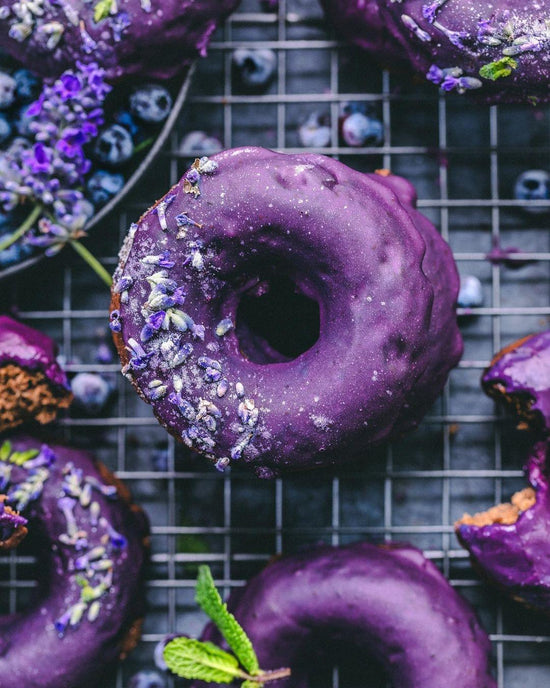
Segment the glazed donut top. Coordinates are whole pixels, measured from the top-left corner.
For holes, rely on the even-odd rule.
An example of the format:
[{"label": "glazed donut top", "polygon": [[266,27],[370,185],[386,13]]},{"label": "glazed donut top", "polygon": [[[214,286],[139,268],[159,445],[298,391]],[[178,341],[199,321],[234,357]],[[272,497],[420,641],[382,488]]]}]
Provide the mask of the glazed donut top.
[{"label": "glazed donut top", "polygon": [[542,430],[547,434],[550,429],[550,330],[530,335],[513,343],[496,354],[482,377],[482,385],[487,394],[508,404],[535,429]]},{"label": "glazed donut top", "polygon": [[[329,464],[355,457],[361,449],[415,426],[437,396],[462,350],[454,309],[458,279],[450,251],[432,225],[413,208],[414,190],[403,178],[360,174],[329,158],[311,154],[287,155],[256,148],[242,148],[197,161],[185,177],[132,228],[122,249],[114,281],[111,323],[124,372],[170,432],[223,467],[241,459],[265,478],[280,472]],[[262,293],[279,277],[286,276],[298,292],[319,304],[320,334],[313,346],[293,360],[284,357],[239,319],[239,305],[244,295]]]},{"label": "glazed donut top", "polygon": [[45,76],[58,76],[65,69],[74,67],[76,61],[88,62],[92,60],[103,66],[110,80],[132,75],[160,78],[168,78],[178,73],[196,57],[205,55],[207,46],[216,28],[238,4],[241,0],[115,0],[42,0],[36,3],[37,7],[15,0],[6,0],[0,9],[0,46],[31,69]]},{"label": "glazed donut top", "polygon": [[130,503],[128,491],[104,468],[84,452],[57,445],[47,445],[30,438],[16,438],[0,443],[0,491],[7,495],[6,503],[26,517],[38,560],[38,601],[34,607],[18,614],[0,617],[0,677],[10,677],[10,684],[34,688],[68,688],[97,686],[100,678],[116,659],[126,654],[138,641],[143,605],[142,584],[148,529],[144,513]]},{"label": "glazed donut top", "polygon": [[497,0],[491,4],[473,0],[328,0],[321,0],[332,24],[345,39],[370,52],[382,62],[402,65],[406,64],[445,91],[472,93],[488,102],[532,102],[547,101],[550,97],[550,3],[546,0]]},{"label": "glazed donut top", "polygon": [[[378,547],[367,543],[357,543],[341,548],[322,546],[276,560],[241,588],[231,594],[227,604],[251,640],[262,668],[272,670],[284,667],[291,668],[291,677],[276,682],[282,688],[306,688],[313,685],[311,672],[330,661],[349,664],[365,662],[372,656],[383,664],[393,688],[440,688],[443,684],[457,688],[492,688],[496,686],[489,669],[489,639],[479,624],[472,609],[451,587],[435,566],[417,550],[409,546]],[[222,644],[218,630],[212,624],[206,627],[201,640]],[[192,688],[206,685],[194,681]]]}]

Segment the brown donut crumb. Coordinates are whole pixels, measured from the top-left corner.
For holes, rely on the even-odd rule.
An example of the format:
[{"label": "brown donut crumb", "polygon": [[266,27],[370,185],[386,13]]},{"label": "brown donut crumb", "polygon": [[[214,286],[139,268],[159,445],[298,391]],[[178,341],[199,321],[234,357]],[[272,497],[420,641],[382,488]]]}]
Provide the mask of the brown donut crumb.
[{"label": "brown donut crumb", "polygon": [[464,514],[462,518],[455,523],[455,527],[462,525],[473,525],[478,527],[496,524],[510,525],[516,523],[520,515],[535,504],[536,500],[536,492],[532,487],[528,487],[513,494],[510,503],[503,503],[492,507],[486,511],[477,513],[472,516],[468,514]]}]

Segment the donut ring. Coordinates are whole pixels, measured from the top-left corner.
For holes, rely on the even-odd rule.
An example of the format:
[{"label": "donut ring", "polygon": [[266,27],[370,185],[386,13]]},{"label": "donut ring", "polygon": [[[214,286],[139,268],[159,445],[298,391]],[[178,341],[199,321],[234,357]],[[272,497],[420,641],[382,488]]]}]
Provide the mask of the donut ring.
[{"label": "donut ring", "polygon": [[[326,663],[326,658],[348,664],[367,655],[379,660],[386,670],[388,682],[396,688],[441,688],[442,680],[454,688],[493,688],[497,686],[489,671],[489,640],[468,604],[454,591],[436,567],[412,546],[376,546],[362,542],[340,548],[324,546],[276,560],[229,597],[228,606],[250,638],[262,668],[266,670],[290,667],[292,677],[276,682],[280,688],[305,688],[312,685],[311,669]],[[201,640],[222,644],[219,632],[211,623],[204,631]],[[191,688],[203,686],[201,682],[193,682]]]},{"label": "donut ring", "polygon": [[40,560],[38,588],[40,601],[32,608],[19,614],[0,617],[0,676],[9,677],[10,684],[33,688],[89,688],[101,685],[101,679],[116,661],[133,648],[139,639],[143,602],[142,587],[148,528],[144,512],[131,503],[127,489],[103,466],[97,463],[85,452],[56,445],[47,446],[29,437],[3,442],[0,446],[0,489],[6,491],[8,504],[24,513],[29,520],[29,531],[37,533],[37,547]]},{"label": "donut ring", "polygon": [[543,441],[535,444],[529,455],[526,468],[530,486],[512,496],[511,504],[501,504],[474,516],[466,514],[455,524],[456,534],[462,546],[467,549],[476,568],[490,581],[510,597],[544,613],[550,614],[550,545],[548,541],[548,533],[550,529],[550,488],[548,478],[548,442]]},{"label": "donut ring", "polygon": [[443,92],[468,93],[485,102],[544,102],[549,100],[548,82],[550,78],[550,44],[547,26],[550,15],[550,3],[546,0],[497,0],[491,3],[480,3],[475,0],[402,0],[395,2],[376,0],[321,0],[330,24],[347,41],[367,51],[383,64],[415,72],[422,78],[437,85]]},{"label": "donut ring", "polygon": [[[459,278],[449,249],[429,221],[414,209],[415,190],[400,177],[360,174],[329,158],[312,154],[287,155],[257,148],[241,148],[197,161],[185,177],[132,227],[121,252],[113,289],[111,323],[123,370],[169,432],[222,467],[241,459],[266,478],[284,471],[334,464],[415,426],[436,398],[463,349],[454,310]],[[244,297],[252,301],[283,276],[301,297],[318,305],[319,339],[308,349],[290,361],[248,325],[239,308]]]},{"label": "donut ring", "polygon": [[21,9],[17,0],[4,0],[2,4],[3,14],[0,18],[0,46],[23,64],[46,77],[58,77],[65,69],[74,68],[76,61],[89,62],[91,58],[104,68],[109,79],[133,76],[165,79],[180,73],[192,60],[205,55],[210,38],[216,29],[238,4],[239,0],[123,0],[108,4],[81,0],[65,0],[61,3],[49,1],[41,4],[40,11]]}]

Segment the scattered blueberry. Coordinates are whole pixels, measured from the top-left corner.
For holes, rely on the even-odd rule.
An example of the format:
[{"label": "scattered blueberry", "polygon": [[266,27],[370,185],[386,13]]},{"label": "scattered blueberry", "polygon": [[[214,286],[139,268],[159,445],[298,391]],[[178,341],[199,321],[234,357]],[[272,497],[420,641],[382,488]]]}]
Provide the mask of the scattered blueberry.
[{"label": "scattered blueberry", "polygon": [[145,122],[154,123],[159,123],[165,120],[168,116],[172,108],[172,99],[170,94],[166,88],[160,85],[154,84],[149,84],[138,89],[131,94],[130,99],[130,107],[131,111],[136,117]]},{"label": "scattered blueberry", "polygon": [[164,678],[158,673],[154,671],[140,671],[132,676],[129,681],[128,688],[165,688],[166,684]]},{"label": "scattered blueberry", "polygon": [[0,72],[0,109],[5,109],[10,107],[15,102],[15,96],[16,82],[14,78],[5,72]]},{"label": "scattered blueberry", "polygon": [[103,170],[98,170],[91,175],[86,184],[87,196],[96,207],[103,206],[123,188],[125,181],[124,176],[119,173],[115,173]]},{"label": "scattered blueberry", "polygon": [[2,112],[0,112],[0,144],[7,140],[11,136],[12,132],[12,125],[10,121],[6,115]]},{"label": "scattered blueberry", "polygon": [[98,346],[96,351],[95,358],[97,362],[105,364],[112,363],[114,359],[113,353],[111,347],[105,342],[101,342]]},{"label": "scattered blueberry", "polygon": [[360,112],[356,112],[346,117],[342,123],[342,137],[347,145],[353,147],[359,147],[367,145],[379,145],[382,143],[384,134],[383,124],[377,119],[368,116]]},{"label": "scattered blueberry", "polygon": [[134,147],[133,140],[130,133],[123,127],[117,124],[113,124],[102,130],[96,140],[94,147],[94,156],[102,163],[114,167],[121,165],[129,160],[133,153]]},{"label": "scattered blueberry", "polygon": [[465,276],[461,276],[460,283],[460,287],[457,301],[457,305],[462,308],[471,308],[483,306],[483,294],[482,285],[479,279],[472,275],[467,275]]},{"label": "scattered blueberry", "polygon": [[[550,200],[550,174],[547,170],[534,169],[525,171],[519,175],[515,182],[514,189],[514,198],[518,200]],[[535,214],[546,213],[550,211],[550,203],[548,207],[536,207],[524,206],[525,211]]]},{"label": "scattered blueberry", "polygon": [[256,92],[264,90],[269,86],[275,75],[277,66],[277,57],[273,50],[267,49],[238,48],[234,51],[232,56],[233,72],[235,78],[236,86],[245,91],[252,92]]},{"label": "scattered blueberry", "polygon": [[126,110],[120,110],[115,113],[114,118],[114,123],[118,124],[127,129],[134,138],[139,134],[140,129],[134,118],[131,113]]},{"label": "scattered blueberry", "polygon": [[359,113],[369,116],[371,107],[367,102],[363,101],[344,101],[341,105],[341,113],[342,117],[345,117],[355,113]]},{"label": "scattered blueberry", "polygon": [[153,470],[161,472],[166,472],[168,469],[168,451],[165,449],[159,449],[153,451],[151,455],[151,463]]},{"label": "scattered blueberry", "polygon": [[181,143],[179,149],[179,154],[199,157],[210,156],[223,150],[223,144],[216,138],[207,134],[206,132],[197,130],[189,132],[184,138]]},{"label": "scattered blueberry", "polygon": [[317,112],[312,112],[307,119],[299,128],[298,133],[301,144],[306,147],[312,147],[316,148],[329,146],[331,141],[331,131],[327,121],[327,117]]},{"label": "scattered blueberry", "polygon": [[97,415],[103,410],[108,401],[112,391],[111,385],[103,378],[99,375],[94,373],[78,373],[71,381],[71,389],[73,393],[75,405],[83,411],[90,415]]},{"label": "scattered blueberry", "polygon": [[32,247],[22,242],[18,242],[0,252],[0,269],[3,269],[20,262],[29,257],[32,252]]},{"label": "scattered blueberry", "polygon": [[29,103],[35,100],[39,95],[42,85],[40,80],[30,71],[26,69],[18,69],[13,75],[16,84],[15,88],[17,97],[20,102]]},{"label": "scattered blueberry", "polygon": [[33,118],[29,117],[27,113],[28,110],[31,106],[31,104],[26,104],[19,108],[15,116],[14,120],[14,124],[18,134],[23,137],[32,138],[32,133],[30,129],[30,124],[33,120]]}]

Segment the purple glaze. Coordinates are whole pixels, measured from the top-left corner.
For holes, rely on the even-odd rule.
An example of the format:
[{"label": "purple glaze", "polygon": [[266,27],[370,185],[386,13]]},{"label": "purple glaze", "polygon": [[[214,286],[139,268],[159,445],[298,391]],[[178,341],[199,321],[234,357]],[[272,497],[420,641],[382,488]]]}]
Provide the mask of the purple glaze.
[{"label": "purple glaze", "polygon": [[495,356],[490,366],[483,374],[482,385],[487,394],[497,399],[506,401],[509,405],[514,406],[536,426],[548,433],[550,426],[550,329],[524,338],[505,348]]},{"label": "purple glaze", "polygon": [[[415,427],[441,390],[450,369],[463,352],[454,309],[459,282],[450,250],[428,220],[414,209],[415,191],[403,178],[358,173],[332,159],[312,154],[287,155],[256,148],[229,150],[201,163],[217,169],[201,173],[194,169],[132,227],[124,245],[114,282],[130,276],[133,285],[121,294],[114,292],[112,308],[119,312],[115,336],[124,372],[170,432],[223,468],[232,460],[247,463],[262,477],[270,477],[283,471],[317,467],[353,458],[368,447]],[[321,332],[316,344],[292,361],[278,356],[265,341],[244,332],[240,342],[235,330],[237,308],[243,294],[259,288],[273,273],[273,266],[296,285],[297,291],[319,302]],[[248,352],[255,348],[260,364],[243,355],[240,344]],[[151,315],[164,312],[161,328]]]},{"label": "purple glaze", "polygon": [[[322,546],[277,560],[229,597],[228,607],[244,628],[252,642],[263,670],[291,667],[291,678],[275,682],[278,688],[308,688],[311,684],[311,667],[324,666],[328,660],[352,663],[355,656],[364,662],[370,655],[382,663],[387,672],[389,683],[396,688],[440,688],[443,684],[457,688],[493,688],[497,685],[490,674],[489,663],[490,644],[472,609],[451,587],[436,567],[413,547],[396,545],[381,547],[365,543],[358,543],[342,548]],[[200,639],[220,644],[222,640],[216,628],[209,623]],[[197,688],[206,684],[195,681],[190,686]]]},{"label": "purple glaze", "polygon": [[550,499],[547,462],[548,454],[548,443],[540,442],[534,445],[528,460],[526,469],[528,473],[529,482],[536,492],[536,503],[521,513],[515,523],[506,525],[498,523],[482,526],[460,524],[456,530],[460,542],[469,552],[476,566],[494,583],[508,595],[546,613],[550,613],[550,544],[548,536],[550,529]]},{"label": "purple glaze", "polygon": [[[145,556],[144,541],[149,530],[143,512],[127,502],[123,489],[118,495],[97,463],[86,452],[55,445],[48,447],[31,438],[10,439],[12,451],[40,450],[40,454],[19,467],[7,458],[0,462],[0,468],[11,468],[7,489],[8,503],[15,507],[22,494],[29,496],[24,484],[40,471],[45,480],[23,511],[29,522],[29,531],[35,534],[39,565],[38,598],[33,607],[20,614],[0,617],[0,676],[9,678],[10,685],[28,688],[91,688],[102,684],[101,679],[125,650],[124,643],[128,631],[144,612],[142,588]],[[96,619],[89,620],[93,601],[88,602],[78,623],[72,626],[66,617],[69,609],[82,598],[84,588],[78,584],[77,575],[94,587],[110,573],[100,568],[107,562],[112,562],[112,580],[104,593],[96,600],[100,605]],[[111,529],[124,536],[124,543],[110,541]],[[77,532],[71,545],[67,541],[73,518]],[[71,482],[70,475],[78,477]]]},{"label": "purple glaze", "polygon": [[7,316],[0,315],[0,365],[13,363],[25,369],[41,371],[55,386],[68,390],[70,386],[64,372],[56,361],[57,349],[56,343],[49,337],[32,328],[15,321]]},{"label": "purple glaze", "polygon": [[[1,4],[4,14],[0,20],[0,45],[23,64],[45,76],[57,76],[65,69],[73,66],[76,61],[95,61],[105,68],[109,79],[118,79],[124,76],[138,75],[142,77],[167,78],[178,73],[199,55],[204,56],[211,37],[218,26],[241,0],[117,0],[111,4],[106,0],[44,0],[44,14],[35,17],[30,9],[28,19],[22,20],[11,10],[18,0],[7,0]],[[94,15],[97,5],[106,7],[105,17],[96,22]],[[52,27],[62,27],[57,43],[52,36]],[[107,11],[111,6],[117,9],[112,12]]]},{"label": "purple glaze", "polygon": [[468,92],[487,102],[536,102],[549,100],[550,62],[549,0],[497,0],[493,3],[480,3],[475,0],[321,0],[329,21],[345,39],[374,55],[381,63],[408,69],[437,84],[445,91]]}]

